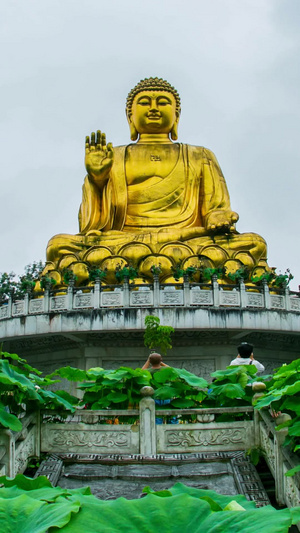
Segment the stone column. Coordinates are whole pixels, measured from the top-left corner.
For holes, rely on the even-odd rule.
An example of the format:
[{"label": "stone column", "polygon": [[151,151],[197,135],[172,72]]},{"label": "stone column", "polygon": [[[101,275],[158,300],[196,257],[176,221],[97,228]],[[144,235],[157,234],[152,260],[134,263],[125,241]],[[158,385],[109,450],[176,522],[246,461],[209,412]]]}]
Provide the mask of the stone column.
[{"label": "stone column", "polygon": [[140,403],[139,407],[140,411],[140,454],[145,455],[156,455],[156,433],[155,410],[155,402],[151,397],[154,393],[154,388],[146,386],[141,389],[141,394],[144,396]]},{"label": "stone column", "polygon": [[188,276],[184,276],[184,281],[183,285],[184,291],[184,305],[185,307],[189,307],[190,305],[190,287],[189,280]]},{"label": "stone column", "polygon": [[94,287],[94,309],[96,309],[100,307],[100,298],[101,288],[101,284],[99,279],[96,279],[96,281]]},{"label": "stone column", "polygon": [[27,315],[28,315],[29,311],[29,292],[26,292],[24,299],[24,314]]},{"label": "stone column", "polygon": [[288,311],[292,310],[291,309],[290,292],[288,287],[286,287],[285,290],[285,309]]},{"label": "stone column", "polygon": [[160,302],[159,299],[160,294],[159,291],[160,291],[159,286],[159,275],[154,274],[153,277],[153,292],[154,290],[153,299],[154,307],[159,307]]},{"label": "stone column", "polygon": [[[274,432],[274,437],[275,467],[275,480],[276,500],[278,504],[284,506],[288,504],[285,499],[284,486],[283,458],[281,447],[288,433],[288,428],[284,428]],[[286,421],[291,419],[290,415],[283,413],[278,416],[275,422],[276,426],[281,424]]]},{"label": "stone column", "polygon": [[271,308],[271,303],[269,289],[266,279],[262,281],[263,286],[264,302],[266,310]]},{"label": "stone column", "polygon": [[247,306],[247,297],[245,284],[243,279],[241,278],[240,277],[239,281],[240,303],[241,308],[246,308]]},{"label": "stone column", "polygon": [[123,306],[125,307],[129,307],[130,303],[129,283],[129,279],[128,277],[124,277],[123,286]]},{"label": "stone column", "polygon": [[214,307],[219,307],[219,285],[217,281],[217,277],[218,276],[214,275],[212,277],[212,281],[213,299],[213,303]]},{"label": "stone column", "polygon": [[70,280],[70,282],[67,289],[67,308],[68,310],[72,310],[73,308],[73,284]]}]

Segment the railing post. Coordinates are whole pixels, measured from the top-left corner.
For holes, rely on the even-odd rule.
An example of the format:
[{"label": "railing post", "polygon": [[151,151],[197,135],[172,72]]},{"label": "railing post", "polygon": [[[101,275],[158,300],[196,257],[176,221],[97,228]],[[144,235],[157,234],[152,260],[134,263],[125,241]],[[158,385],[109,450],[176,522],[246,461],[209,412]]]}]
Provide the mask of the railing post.
[{"label": "railing post", "polygon": [[140,413],[140,454],[145,455],[156,455],[156,432],[155,409],[155,402],[151,397],[154,393],[154,388],[146,386],[141,389],[141,394],[144,396],[139,405]]},{"label": "railing post", "polygon": [[73,285],[71,282],[68,286],[67,291],[67,308],[70,312],[73,308]]},{"label": "railing post", "polygon": [[29,293],[27,292],[25,293],[24,302],[24,314],[27,315],[28,315],[29,311]]},{"label": "railing post", "polygon": [[184,276],[184,282],[183,286],[184,290],[184,305],[185,307],[189,307],[190,305],[190,287],[189,280],[187,276]]},{"label": "railing post", "polygon": [[219,307],[219,285],[217,281],[217,276],[213,274],[212,279],[213,298],[213,303],[214,307]]},{"label": "railing post", "polygon": [[130,299],[129,284],[129,279],[126,277],[124,277],[123,286],[123,306],[125,307],[129,307],[130,303]]},{"label": "railing post", "polygon": [[247,306],[247,297],[245,284],[243,279],[241,277],[239,280],[240,304],[241,309],[242,308],[246,308]]},{"label": "railing post", "polygon": [[11,318],[12,316],[12,310],[13,298],[11,293],[9,294],[8,305],[8,318]]},{"label": "railing post", "polygon": [[44,292],[44,312],[47,313],[49,312],[50,308],[50,292],[48,288],[46,288]]},{"label": "railing post", "polygon": [[96,279],[94,287],[94,309],[98,309],[100,306],[100,300],[101,284],[99,279]]},{"label": "railing post", "polygon": [[290,292],[288,287],[286,287],[285,290],[285,309],[288,311],[292,310],[291,309]]},{"label": "railing post", "polygon": [[158,307],[159,305],[159,290],[160,292],[159,285],[159,275],[154,274],[153,277],[153,301],[154,307]]},{"label": "railing post", "polygon": [[[288,428],[284,428],[274,432],[274,441],[275,463],[275,490],[276,500],[279,505],[285,506],[287,502],[285,501],[284,482],[283,461],[283,457],[281,447],[288,433]],[[291,419],[290,415],[283,413],[277,417],[276,421],[276,425],[282,424],[284,422]]]},{"label": "railing post", "polygon": [[264,301],[265,307],[266,309],[270,309],[271,307],[271,301],[270,297],[269,288],[266,280],[262,280],[263,287]]}]

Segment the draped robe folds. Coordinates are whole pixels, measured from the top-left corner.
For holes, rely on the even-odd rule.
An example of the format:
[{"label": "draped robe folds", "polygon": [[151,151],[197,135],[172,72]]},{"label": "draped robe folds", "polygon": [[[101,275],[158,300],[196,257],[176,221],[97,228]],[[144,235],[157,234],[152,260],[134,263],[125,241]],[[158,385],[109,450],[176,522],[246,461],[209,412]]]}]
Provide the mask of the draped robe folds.
[{"label": "draped robe folds", "polygon": [[205,247],[205,255],[208,246],[225,250],[225,256],[232,257],[242,251],[252,256],[250,264],[257,264],[260,259],[266,260],[266,244],[263,238],[254,233],[238,234],[235,229],[230,235],[218,234],[211,235],[206,229],[207,219],[211,213],[223,211],[227,218],[231,213],[230,199],[223,174],[213,153],[206,148],[180,144],[177,162],[166,177],[155,176],[150,177],[148,187],[146,178],[142,184],[128,184],[126,177],[126,146],[115,147],[113,165],[101,188],[92,182],[89,176],[85,178],[79,216],[80,233],[76,235],[59,234],[55,236],[49,241],[47,249],[47,260],[57,264],[66,254],[76,254],[79,260],[85,257],[85,253],[92,247],[103,246],[109,248],[116,256],[123,244],[138,242],[146,244],[151,247],[152,252],[159,253],[162,244],[173,242],[183,242],[192,248],[194,254],[200,254]]},{"label": "draped robe folds", "polygon": [[83,196],[79,214],[80,233],[85,234],[92,230],[100,230],[104,232],[110,230],[116,230],[136,233],[148,231],[156,231],[162,228],[180,228],[195,227],[204,228],[207,215],[212,211],[219,210],[231,210],[229,195],[222,172],[213,153],[205,148],[180,144],[179,156],[176,164],[169,174],[158,183],[149,187],[145,182],[143,187],[128,186],[126,180],[126,146],[116,147],[114,151],[114,162],[106,183],[101,191],[87,176],[83,186]]}]

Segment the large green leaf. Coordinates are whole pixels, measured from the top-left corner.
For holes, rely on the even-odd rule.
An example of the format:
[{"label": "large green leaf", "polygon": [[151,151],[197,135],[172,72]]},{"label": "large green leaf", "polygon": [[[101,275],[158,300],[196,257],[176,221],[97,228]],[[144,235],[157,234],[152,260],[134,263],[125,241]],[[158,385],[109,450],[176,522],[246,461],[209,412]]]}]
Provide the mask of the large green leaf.
[{"label": "large green leaf", "polygon": [[81,505],[75,501],[69,501],[65,500],[53,504],[49,504],[30,498],[27,493],[12,499],[0,499],[0,517],[1,531],[7,533],[45,533],[53,526],[61,528],[69,522],[73,513],[78,513]]},{"label": "large green leaf", "polygon": [[118,391],[114,391],[109,394],[108,394],[106,398],[111,402],[114,403],[119,403],[124,401],[128,399],[128,394],[125,394]]},{"label": "large green leaf", "polygon": [[71,522],[62,529],[62,533],[105,533],[151,533],[156,531],[166,533],[201,532],[200,524],[211,512],[209,504],[184,494],[170,498],[159,498],[152,493],[143,498],[135,500],[127,500],[122,498],[112,501],[96,501],[87,497],[80,498],[81,506],[81,511],[73,517]]},{"label": "large green leaf", "polygon": [[47,376],[45,377],[50,378],[51,378],[55,376],[59,376],[62,378],[72,381],[83,381],[87,379],[87,374],[84,370],[68,366],[57,369],[53,372]]},{"label": "large green leaf", "polygon": [[20,420],[14,415],[9,413],[5,410],[5,406],[1,403],[0,404],[0,424],[5,427],[10,429],[13,431],[21,431],[22,428],[22,424]]},{"label": "large green leaf", "polygon": [[214,383],[212,386],[214,395],[220,395],[225,396],[232,399],[241,398],[245,397],[245,391],[241,386],[240,384],[236,383],[227,383],[223,385],[218,385],[214,386]]},{"label": "large green leaf", "polygon": [[175,371],[179,377],[185,381],[185,382],[194,387],[205,388],[208,386],[208,382],[204,379],[191,373],[184,369],[174,368]]},{"label": "large green leaf", "polygon": [[17,370],[13,368],[13,366],[9,364],[7,360],[0,360],[0,383],[7,385],[15,385],[22,390],[32,389],[34,392],[34,385],[24,374],[17,372]]},{"label": "large green leaf", "polygon": [[161,400],[171,399],[175,397],[176,397],[176,388],[166,385],[165,386],[158,388],[155,392],[153,397],[155,398],[153,399],[163,399]]},{"label": "large green leaf", "polygon": [[173,407],[178,408],[182,408],[182,409],[195,407],[195,403],[194,400],[188,399],[176,399],[171,401],[171,403]]},{"label": "large green leaf", "polygon": [[11,478],[4,476],[0,476],[0,484],[4,485],[5,487],[9,487],[16,486],[24,491],[28,491],[37,489],[45,487],[52,487],[51,483],[46,476],[40,476],[34,479],[33,479],[22,474],[16,474],[15,478]]},{"label": "large green leaf", "polygon": [[154,383],[160,384],[165,383],[169,381],[175,380],[178,376],[175,370],[171,367],[165,367],[158,371],[160,372],[155,372],[153,375],[153,379]]}]

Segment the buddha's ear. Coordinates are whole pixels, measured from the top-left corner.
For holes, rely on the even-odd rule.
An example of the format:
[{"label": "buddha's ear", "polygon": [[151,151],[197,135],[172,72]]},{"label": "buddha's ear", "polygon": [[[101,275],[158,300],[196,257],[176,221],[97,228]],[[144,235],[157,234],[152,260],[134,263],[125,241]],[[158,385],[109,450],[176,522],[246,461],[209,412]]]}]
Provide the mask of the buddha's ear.
[{"label": "buddha's ear", "polygon": [[136,141],[138,138],[138,131],[137,131],[133,122],[130,118],[128,119],[130,130],[130,137],[132,141]]},{"label": "buddha's ear", "polygon": [[178,116],[175,121],[173,126],[171,130],[171,138],[174,142],[175,141],[178,139],[178,126],[179,116]]}]

